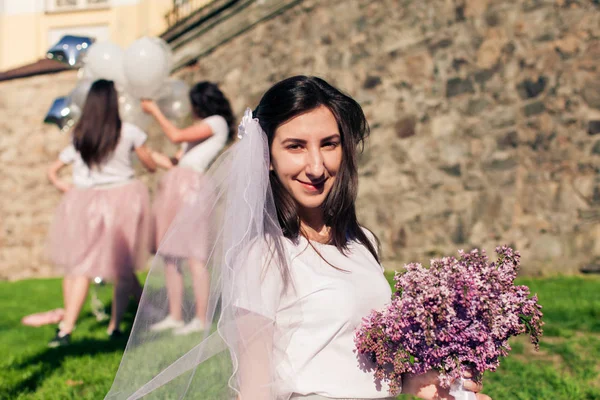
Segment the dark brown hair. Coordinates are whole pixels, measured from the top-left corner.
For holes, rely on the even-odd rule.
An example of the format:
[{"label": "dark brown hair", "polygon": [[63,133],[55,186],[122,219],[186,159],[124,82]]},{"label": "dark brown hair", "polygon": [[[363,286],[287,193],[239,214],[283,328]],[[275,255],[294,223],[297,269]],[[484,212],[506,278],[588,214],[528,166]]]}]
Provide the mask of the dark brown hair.
[{"label": "dark brown hair", "polygon": [[189,94],[194,114],[199,118],[206,118],[213,115],[221,115],[226,121],[229,128],[228,143],[232,142],[236,131],[235,118],[229,101],[219,88],[217,84],[206,81],[202,81],[193,86],[190,90]]},{"label": "dark brown hair", "polygon": [[[379,263],[379,258],[377,249],[378,243],[374,245],[361,228],[357,220],[355,206],[358,189],[357,150],[364,142],[370,131],[362,109],[357,102],[320,78],[303,76],[296,76],[284,80],[276,84],[265,93],[253,114],[259,121],[268,138],[269,146],[271,146],[277,127],[297,116],[323,106],[329,109],[337,121],[342,143],[342,161],[336,180],[323,205],[325,223],[331,230],[330,244],[335,246],[345,254],[349,241],[356,241],[365,246]],[[296,203],[288,191],[282,185],[274,171],[270,172],[270,180],[279,222],[285,236],[294,240],[302,233]]]},{"label": "dark brown hair", "polygon": [[100,165],[115,149],[119,142],[122,123],[119,114],[118,96],[112,81],[100,79],[93,83],[87,96],[81,117],[75,126],[73,132],[73,145],[89,168]]}]

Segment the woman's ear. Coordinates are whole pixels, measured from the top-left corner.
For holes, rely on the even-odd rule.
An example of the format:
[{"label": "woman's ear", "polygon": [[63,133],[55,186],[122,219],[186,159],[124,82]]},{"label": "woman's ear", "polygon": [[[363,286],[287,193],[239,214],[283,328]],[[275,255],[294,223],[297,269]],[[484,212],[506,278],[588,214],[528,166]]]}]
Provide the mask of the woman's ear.
[{"label": "woman's ear", "polygon": [[272,163],[270,163],[269,169],[270,171],[274,171],[274,168]]}]

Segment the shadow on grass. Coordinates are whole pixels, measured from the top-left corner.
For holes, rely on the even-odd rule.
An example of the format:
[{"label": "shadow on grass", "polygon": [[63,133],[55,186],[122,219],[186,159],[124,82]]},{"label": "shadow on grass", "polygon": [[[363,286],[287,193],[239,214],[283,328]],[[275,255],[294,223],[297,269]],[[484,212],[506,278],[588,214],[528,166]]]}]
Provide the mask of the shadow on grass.
[{"label": "shadow on grass", "polygon": [[[34,392],[42,385],[44,381],[52,376],[56,371],[60,370],[65,360],[72,358],[78,358],[82,356],[93,356],[104,353],[124,352],[129,335],[125,334],[120,338],[111,339],[106,335],[104,339],[80,337],[85,335],[94,336],[100,331],[106,329],[107,321],[97,321],[93,313],[89,312],[83,312],[79,319],[78,325],[87,325],[85,329],[75,331],[74,338],[68,346],[53,348],[46,348],[41,352],[24,359],[20,362],[11,366],[13,372],[22,371],[23,379],[6,388],[1,398],[13,398],[25,392]],[[127,328],[124,332],[130,332],[137,309],[137,305],[130,303],[121,325]],[[105,305],[105,311],[110,315],[111,302]]]},{"label": "shadow on grass", "polygon": [[[26,392],[34,393],[43,385],[46,380],[50,379],[64,369],[64,363],[69,360],[93,357],[103,354],[122,353],[126,347],[129,335],[139,306],[133,300],[129,305],[120,326],[128,333],[117,339],[109,339],[105,332],[108,321],[98,321],[93,313],[87,310],[82,312],[78,321],[78,328],[74,333],[72,341],[68,346],[56,348],[46,348],[26,358],[20,360],[10,366],[12,374],[16,379],[2,388],[0,399],[8,399],[17,397]],[[159,297],[165,297],[164,288],[153,290],[151,296]],[[111,301],[104,302],[104,311],[108,316],[111,311]],[[167,314],[165,309],[165,315],[156,315],[156,320],[162,319]],[[190,303],[194,295],[186,292],[186,296],[190,297]],[[193,309],[187,313],[196,313]]]},{"label": "shadow on grass", "polygon": [[41,364],[34,372],[26,374],[25,379],[8,388],[4,395],[7,398],[12,398],[24,392],[35,392],[39,386],[56,371],[60,369],[63,363],[69,357],[92,356],[102,353],[110,353],[122,350],[126,347],[127,337],[125,334],[122,338],[101,340],[97,339],[86,339],[73,341],[69,346],[54,348],[49,348],[39,354],[33,356],[24,360],[20,363],[13,366],[13,371],[20,370],[31,370],[32,365],[37,365]]}]

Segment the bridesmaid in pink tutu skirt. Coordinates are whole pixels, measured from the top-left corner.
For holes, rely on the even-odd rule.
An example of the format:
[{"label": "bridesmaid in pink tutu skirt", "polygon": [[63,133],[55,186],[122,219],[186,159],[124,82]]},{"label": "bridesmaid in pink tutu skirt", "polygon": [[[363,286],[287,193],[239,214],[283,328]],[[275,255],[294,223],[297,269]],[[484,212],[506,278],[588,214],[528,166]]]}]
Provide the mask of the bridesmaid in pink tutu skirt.
[{"label": "bridesmaid in pink tutu skirt", "polygon": [[[80,119],[74,128],[72,144],[63,150],[48,171],[49,180],[65,194],[58,207],[49,232],[49,251],[51,260],[64,272],[63,290],[65,314],[54,339],[49,344],[50,348],[69,344],[71,335],[87,294],[91,279],[98,277],[115,283],[111,317],[107,331],[112,338],[120,335],[119,326],[127,305],[129,294],[134,293],[139,299],[141,287],[134,273],[136,269],[142,267],[149,249],[150,218],[149,211],[149,196],[147,188],[143,183],[135,179],[132,164],[132,152],[136,154],[144,166],[152,173],[157,167],[145,145],[147,134],[135,126],[121,121],[118,109],[118,96],[112,81],[98,80],[91,87]],[[58,179],[58,171],[69,164],[73,165],[73,185]]]},{"label": "bridesmaid in pink tutu skirt", "polygon": [[[190,97],[196,122],[185,129],[179,129],[165,117],[156,104],[149,99],[142,102],[142,109],[155,118],[171,142],[182,144],[181,149],[175,158],[170,159],[152,151],[153,158],[158,165],[168,170],[159,183],[153,207],[155,242],[158,252],[165,264],[166,286],[169,303],[169,316],[150,327],[154,331],[174,330],[174,334],[186,334],[204,330],[209,289],[209,277],[205,265],[208,250],[204,244],[210,229],[208,219],[201,219],[192,224],[194,232],[167,231],[179,211],[186,207],[192,207],[195,202],[209,200],[202,197],[208,196],[207,183],[203,181],[203,174],[215,158],[234,138],[235,122],[230,103],[216,84],[209,82],[199,82],[190,91]],[[184,287],[182,273],[182,262],[187,260],[194,284],[195,316],[186,323],[183,308]],[[169,240],[163,241],[167,233]]]}]

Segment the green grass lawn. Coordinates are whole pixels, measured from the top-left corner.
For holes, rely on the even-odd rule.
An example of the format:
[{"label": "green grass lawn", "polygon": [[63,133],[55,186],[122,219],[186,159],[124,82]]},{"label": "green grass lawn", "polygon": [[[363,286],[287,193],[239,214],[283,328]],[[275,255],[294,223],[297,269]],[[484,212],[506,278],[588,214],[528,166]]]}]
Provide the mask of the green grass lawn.
[{"label": "green grass lawn", "polygon": [[[87,304],[73,336],[73,344],[68,348],[48,349],[45,344],[53,336],[54,327],[31,328],[20,325],[20,318],[27,314],[61,306],[60,279],[45,280],[28,280],[12,283],[0,281],[0,302],[2,315],[0,322],[0,399],[101,399],[108,390],[119,363],[126,340],[109,341],[106,334],[106,322],[97,322]],[[525,337],[512,341],[513,352],[502,364],[498,372],[485,374],[484,391],[497,400],[511,399],[530,400],[546,399],[583,400],[600,399],[600,277],[555,277],[544,279],[521,279],[520,284],[526,284],[539,295],[546,324],[540,352],[536,353]],[[110,298],[110,287],[100,289],[100,296],[106,301]],[[130,312],[125,320],[130,324],[134,316]]]}]

